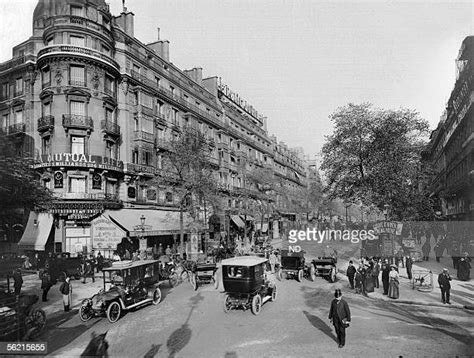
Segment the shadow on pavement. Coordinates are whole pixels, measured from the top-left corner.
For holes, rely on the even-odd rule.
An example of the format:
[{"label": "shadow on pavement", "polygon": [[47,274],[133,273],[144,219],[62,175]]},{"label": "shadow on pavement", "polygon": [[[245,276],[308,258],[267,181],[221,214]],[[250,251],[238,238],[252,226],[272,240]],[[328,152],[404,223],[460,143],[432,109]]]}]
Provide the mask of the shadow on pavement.
[{"label": "shadow on pavement", "polygon": [[325,334],[329,337],[336,342],[338,342],[337,337],[333,335],[331,327],[326,324],[322,319],[314,315],[313,315],[306,311],[303,311],[303,312],[310,323],[316,328]]},{"label": "shadow on pavement", "polygon": [[[412,309],[391,304],[389,302],[383,303],[373,301],[372,309],[368,309],[367,305],[361,305],[353,304],[354,307],[362,311],[366,311],[379,316],[388,317],[392,319],[398,319],[403,322],[411,324],[416,323],[421,323],[427,328],[432,329],[450,337],[470,347],[474,346],[472,335],[468,330],[450,321],[437,317],[431,315],[427,315],[427,310],[418,306]],[[386,311],[388,305],[390,305],[390,311],[394,314],[390,315],[381,313]]]},{"label": "shadow on pavement", "polygon": [[145,352],[144,358],[153,358],[158,353],[160,349],[162,344],[152,344],[150,349],[146,354]]},{"label": "shadow on pavement", "polygon": [[236,352],[226,352],[224,356],[224,358],[237,358],[238,356]]}]

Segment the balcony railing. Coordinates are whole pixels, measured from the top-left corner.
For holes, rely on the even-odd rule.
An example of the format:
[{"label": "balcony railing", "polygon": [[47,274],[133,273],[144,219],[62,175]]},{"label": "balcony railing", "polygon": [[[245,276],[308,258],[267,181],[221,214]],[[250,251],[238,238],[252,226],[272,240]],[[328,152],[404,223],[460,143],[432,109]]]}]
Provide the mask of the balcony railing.
[{"label": "balcony railing", "polygon": [[69,84],[70,86],[83,87],[87,87],[87,85],[85,81],[83,80],[69,80]]},{"label": "balcony railing", "polygon": [[63,126],[67,128],[78,128],[93,129],[93,126],[94,127],[92,118],[88,116],[80,115],[68,114],[64,114],[63,117]]},{"label": "balcony railing", "polygon": [[135,131],[134,134],[134,140],[140,140],[149,142],[154,143],[154,134],[143,131]]},{"label": "balcony railing", "polygon": [[17,57],[10,60],[1,64],[0,65],[0,72],[16,67],[28,61],[34,61],[36,56],[32,55],[25,55],[23,56]]},{"label": "balcony railing", "polygon": [[49,130],[49,129],[54,127],[54,116],[48,115],[47,115],[38,119],[38,131],[42,132],[43,131]]},{"label": "balcony railing", "polygon": [[113,122],[108,120],[102,120],[101,123],[101,130],[102,130],[111,135],[118,136],[120,135],[120,126]]},{"label": "balcony railing", "polygon": [[106,27],[97,23],[97,22],[82,17],[70,15],[60,15],[62,16],[51,17],[45,20],[45,28],[66,24],[79,25],[79,26],[88,28],[96,31],[105,33],[106,35],[111,36],[110,30]]},{"label": "balcony railing", "polygon": [[8,133],[9,135],[25,133],[26,127],[25,123],[15,123],[17,124],[13,124],[9,125],[8,129]]},{"label": "balcony railing", "polygon": [[38,61],[44,57],[51,55],[52,56],[56,56],[60,53],[73,54],[95,58],[104,62],[118,70],[119,66],[113,58],[98,51],[88,48],[70,45],[51,45],[53,46],[48,46],[40,50],[37,57]]}]

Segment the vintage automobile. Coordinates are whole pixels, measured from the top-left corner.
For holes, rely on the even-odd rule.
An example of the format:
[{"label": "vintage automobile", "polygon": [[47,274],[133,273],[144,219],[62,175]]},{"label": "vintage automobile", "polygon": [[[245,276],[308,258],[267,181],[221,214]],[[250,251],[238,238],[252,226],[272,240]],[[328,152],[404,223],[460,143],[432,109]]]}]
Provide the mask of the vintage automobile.
[{"label": "vintage automobile", "polygon": [[143,260],[139,261],[125,261],[115,262],[111,267],[103,269],[103,277],[104,287],[96,294],[90,298],[84,300],[79,310],[79,316],[82,321],[87,321],[96,316],[107,316],[109,322],[114,323],[119,319],[123,311],[127,311],[131,309],[151,303],[157,305],[161,300],[161,291],[159,287],[159,269],[160,262],[157,260]]},{"label": "vintage automobile", "polygon": [[292,278],[296,278],[298,282],[302,282],[304,277],[314,282],[315,276],[315,267],[311,264],[307,265],[305,262],[304,251],[298,252],[289,252],[289,250],[281,250],[281,262],[279,268],[277,272],[277,277],[280,281],[284,278],[288,279]]},{"label": "vintage automobile", "polygon": [[42,331],[46,324],[46,315],[44,311],[35,307],[39,299],[38,295],[20,295],[17,301],[15,294],[8,291],[4,292],[0,292],[0,341],[27,341],[35,338]]},{"label": "vintage automobile", "polygon": [[45,270],[48,270],[51,276],[51,279],[54,285],[59,281],[64,281],[66,275],[73,278],[77,280],[80,279],[83,273],[82,270],[82,257],[72,257],[70,253],[65,252],[55,254],[51,257],[48,257],[45,261],[44,268],[40,270],[39,274],[40,278]]},{"label": "vintage automobile", "polygon": [[224,312],[227,313],[232,309],[241,308],[245,310],[250,309],[254,315],[258,315],[261,311],[262,305],[269,300],[275,301],[277,296],[277,290],[276,285],[267,278],[266,271],[266,267],[267,259],[254,256],[241,256],[222,261],[222,268],[223,282],[225,294],[224,303]]},{"label": "vintage automobile", "polygon": [[312,260],[312,265],[315,270],[315,276],[319,276],[323,277],[327,279],[332,283],[336,282],[337,278],[337,266],[336,268],[337,259],[336,254],[333,254],[329,256],[322,256]]},{"label": "vintage automobile", "polygon": [[190,278],[190,282],[195,291],[200,284],[209,283],[213,282],[215,289],[219,289],[218,288],[217,267],[215,263],[199,262],[192,266],[192,278]]}]

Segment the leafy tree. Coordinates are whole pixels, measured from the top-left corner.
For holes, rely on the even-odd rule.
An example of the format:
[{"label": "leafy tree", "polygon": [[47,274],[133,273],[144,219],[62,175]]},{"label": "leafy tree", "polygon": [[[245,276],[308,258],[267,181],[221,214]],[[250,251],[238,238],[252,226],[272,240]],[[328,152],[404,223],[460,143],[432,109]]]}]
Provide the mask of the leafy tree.
[{"label": "leafy tree", "polygon": [[0,222],[3,227],[14,222],[17,223],[20,218],[14,214],[20,211],[27,212],[36,208],[40,208],[52,198],[52,193],[46,188],[40,185],[39,175],[32,167],[33,163],[33,159],[24,157],[19,153],[17,143],[3,133],[0,133]]},{"label": "leafy tree", "polygon": [[387,203],[390,207],[390,216],[396,219],[414,219],[421,210],[429,207],[427,196],[420,189],[425,176],[422,160],[422,154],[427,142],[429,126],[426,120],[420,118],[416,112],[408,109],[390,110],[374,109],[371,104],[366,103],[358,105],[350,104],[337,110],[330,117],[334,124],[334,133],[327,137],[322,151],[323,159],[321,169],[325,171],[328,183],[325,191],[331,199],[339,198],[347,202],[356,203],[361,202],[367,206],[374,205],[382,210]]},{"label": "leafy tree", "polygon": [[153,181],[159,185],[165,186],[171,189],[179,204],[180,212],[180,246],[184,241],[184,235],[183,212],[188,211],[195,220],[197,213],[196,207],[198,202],[204,203],[204,207],[206,207],[206,201],[213,200],[217,191],[217,182],[214,175],[213,165],[211,159],[211,146],[209,142],[203,134],[191,127],[186,127],[181,130],[181,133],[171,139],[169,149],[163,156],[162,163],[162,169],[160,173]]}]

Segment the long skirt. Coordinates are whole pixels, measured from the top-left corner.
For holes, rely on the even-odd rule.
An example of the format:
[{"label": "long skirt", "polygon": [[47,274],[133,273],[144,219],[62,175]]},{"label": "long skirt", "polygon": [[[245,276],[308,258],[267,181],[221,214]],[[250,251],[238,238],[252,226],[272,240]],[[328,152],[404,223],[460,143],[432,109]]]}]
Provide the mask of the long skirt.
[{"label": "long skirt", "polygon": [[458,269],[457,276],[460,280],[464,281],[468,281],[470,278],[470,268],[471,270],[470,264],[466,261],[460,261],[458,265]]},{"label": "long skirt", "polygon": [[394,299],[398,299],[399,297],[399,284],[398,280],[392,279],[391,279],[389,283],[389,286],[388,297]]},{"label": "long skirt", "polygon": [[366,292],[374,292],[374,283],[373,278],[372,276],[368,276],[365,278]]}]

